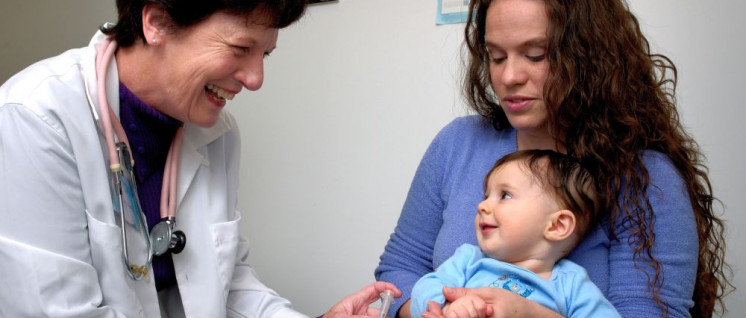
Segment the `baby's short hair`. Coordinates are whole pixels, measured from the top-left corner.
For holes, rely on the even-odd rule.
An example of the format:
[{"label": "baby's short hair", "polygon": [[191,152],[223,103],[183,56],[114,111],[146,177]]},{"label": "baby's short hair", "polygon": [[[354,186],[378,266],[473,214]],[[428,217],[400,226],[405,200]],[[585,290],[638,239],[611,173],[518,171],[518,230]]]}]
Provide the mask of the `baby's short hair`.
[{"label": "baby's short hair", "polygon": [[536,182],[555,199],[560,208],[572,211],[575,215],[577,221],[575,232],[582,238],[588,233],[591,227],[597,223],[601,214],[602,202],[596,181],[588,170],[582,166],[578,160],[571,156],[552,150],[523,150],[512,153],[500,158],[486,176],[484,182],[484,186],[486,190],[489,177],[493,172],[509,162],[519,161]]}]

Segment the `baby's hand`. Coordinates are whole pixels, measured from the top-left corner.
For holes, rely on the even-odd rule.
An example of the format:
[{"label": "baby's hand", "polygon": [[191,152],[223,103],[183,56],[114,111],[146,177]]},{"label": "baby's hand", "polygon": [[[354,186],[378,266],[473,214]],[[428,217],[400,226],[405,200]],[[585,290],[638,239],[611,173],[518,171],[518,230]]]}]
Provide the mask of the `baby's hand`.
[{"label": "baby's hand", "polygon": [[483,318],[487,317],[488,305],[482,298],[474,295],[467,295],[460,298],[451,303],[447,302],[442,309],[443,317],[448,318]]}]

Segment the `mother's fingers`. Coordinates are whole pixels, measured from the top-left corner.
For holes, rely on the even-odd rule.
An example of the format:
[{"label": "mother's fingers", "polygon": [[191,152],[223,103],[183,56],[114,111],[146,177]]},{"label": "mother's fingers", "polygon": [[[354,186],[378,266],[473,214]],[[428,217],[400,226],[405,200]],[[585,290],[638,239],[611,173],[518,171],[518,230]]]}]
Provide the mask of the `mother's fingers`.
[{"label": "mother's fingers", "polygon": [[483,300],[485,302],[480,303],[479,309],[488,317],[492,316],[494,312],[494,308],[491,306],[487,306],[487,304],[493,304],[499,296],[500,290],[496,288],[487,287],[483,288],[471,288],[449,287],[443,287],[443,293],[447,302],[453,302],[460,298],[467,296],[475,296]]},{"label": "mother's fingers", "polygon": [[499,298],[498,291],[500,289],[487,287],[485,288],[472,288],[450,287],[443,287],[443,293],[447,301],[452,302],[457,299],[469,295],[473,295],[483,299],[489,302],[489,300]]}]

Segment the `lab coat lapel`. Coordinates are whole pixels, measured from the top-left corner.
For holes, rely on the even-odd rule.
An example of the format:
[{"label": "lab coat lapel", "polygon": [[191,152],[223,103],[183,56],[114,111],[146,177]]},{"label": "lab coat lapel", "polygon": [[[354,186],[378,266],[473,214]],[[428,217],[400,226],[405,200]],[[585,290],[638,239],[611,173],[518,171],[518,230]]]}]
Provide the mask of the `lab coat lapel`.
[{"label": "lab coat lapel", "polygon": [[225,115],[221,114],[220,118],[216,124],[209,128],[203,128],[190,124],[186,124],[184,128],[184,137],[181,151],[181,155],[178,172],[179,171],[177,186],[177,209],[190,187],[201,165],[209,166],[211,160],[206,146],[226,133],[230,128],[225,119]]},{"label": "lab coat lapel", "polygon": [[181,155],[178,172],[179,170],[177,185],[177,207],[180,206],[185,194],[191,185],[194,178],[199,168],[203,164],[209,164],[208,160],[205,154],[200,153],[200,150],[204,147],[198,147],[191,138],[187,135],[188,130],[186,128],[181,151]]}]

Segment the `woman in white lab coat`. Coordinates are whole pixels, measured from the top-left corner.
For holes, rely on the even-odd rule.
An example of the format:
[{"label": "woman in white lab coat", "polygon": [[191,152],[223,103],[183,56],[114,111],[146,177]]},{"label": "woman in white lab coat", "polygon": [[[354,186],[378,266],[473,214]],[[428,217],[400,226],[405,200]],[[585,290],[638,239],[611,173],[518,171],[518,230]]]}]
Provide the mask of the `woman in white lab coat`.
[{"label": "woman in white lab coat", "polygon": [[[0,286],[0,317],[306,317],[292,309],[289,302],[261,283],[248,263],[249,243],[239,235],[240,214],[236,211],[240,148],[238,125],[222,107],[242,89],[259,90],[263,79],[263,58],[275,48],[278,30],[301,18],[306,0],[222,1],[147,0],[143,1],[117,1],[119,20],[116,25],[106,25],[93,38],[88,47],[72,50],[33,65],[11,78],[0,89]],[[117,134],[117,140],[128,139],[134,160],[134,181],[139,199],[125,196],[123,208],[112,185],[118,178],[108,169],[115,159],[106,155],[111,143],[105,125],[122,125],[126,137]],[[385,290],[401,293],[391,284],[378,282],[341,301],[326,316],[375,315],[368,307]],[[138,225],[133,201],[141,203],[142,215],[150,229],[161,223],[168,224],[168,237],[184,234],[186,244],[177,239],[149,263],[151,249],[160,249]],[[175,173],[164,172],[171,143],[177,145]],[[176,176],[176,187],[161,187],[164,174]],[[118,47],[109,60],[105,57],[104,47]],[[174,201],[161,200],[162,193],[174,196]]]}]

